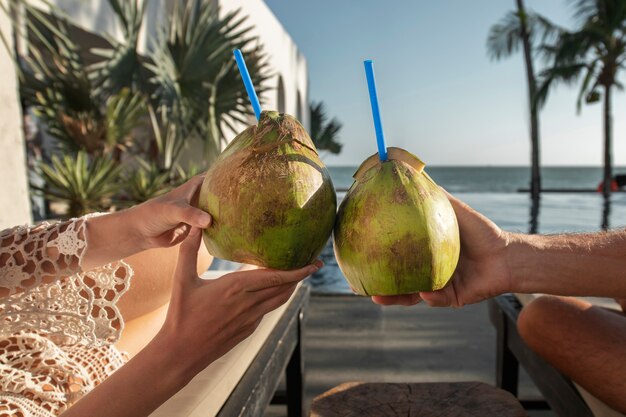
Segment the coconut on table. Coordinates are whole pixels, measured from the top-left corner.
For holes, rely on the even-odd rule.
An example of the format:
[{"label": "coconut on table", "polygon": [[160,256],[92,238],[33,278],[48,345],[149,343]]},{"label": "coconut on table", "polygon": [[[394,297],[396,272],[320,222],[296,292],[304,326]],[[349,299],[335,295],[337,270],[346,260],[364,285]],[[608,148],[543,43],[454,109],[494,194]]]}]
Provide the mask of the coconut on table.
[{"label": "coconut on table", "polygon": [[298,120],[291,116],[273,111],[261,112],[258,124],[251,126],[237,136],[226,148],[207,172],[200,192],[199,207],[211,214],[213,221],[211,226],[204,231],[204,241],[208,250],[213,256],[232,261],[279,269],[294,269],[307,265],[316,259],[326,243],[332,231],[336,212],[336,195],[329,173],[319,157],[314,144]]}]

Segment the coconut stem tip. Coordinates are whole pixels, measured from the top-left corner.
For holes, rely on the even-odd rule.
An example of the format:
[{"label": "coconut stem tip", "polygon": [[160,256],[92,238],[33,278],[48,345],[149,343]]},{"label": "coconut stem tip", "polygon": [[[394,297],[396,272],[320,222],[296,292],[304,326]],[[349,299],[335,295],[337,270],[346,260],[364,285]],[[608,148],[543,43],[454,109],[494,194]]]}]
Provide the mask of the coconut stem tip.
[{"label": "coconut stem tip", "polygon": [[373,118],[377,141],[379,157],[381,162],[385,162],[387,159],[387,150],[385,145],[385,141],[383,128],[378,99],[373,66],[373,60],[365,60],[364,62],[365,70],[368,86]]},{"label": "coconut stem tip", "polygon": [[240,49],[235,49],[233,52],[247,93],[255,114],[257,121],[260,119],[261,112],[261,108],[259,100],[256,93],[249,73],[244,60],[242,53]]}]

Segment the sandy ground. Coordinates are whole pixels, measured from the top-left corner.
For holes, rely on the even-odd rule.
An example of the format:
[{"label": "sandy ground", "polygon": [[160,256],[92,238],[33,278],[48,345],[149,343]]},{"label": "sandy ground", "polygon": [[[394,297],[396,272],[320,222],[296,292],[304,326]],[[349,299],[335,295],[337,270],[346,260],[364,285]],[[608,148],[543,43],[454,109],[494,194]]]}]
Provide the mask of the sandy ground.
[{"label": "sandy ground", "polygon": [[[306,389],[307,408],[314,397],[335,386],[347,381],[396,382],[480,381],[495,385],[495,332],[488,318],[487,304],[483,303],[458,309],[440,309],[419,305],[415,307],[381,307],[374,304],[367,298],[352,296],[312,296],[310,305],[305,337]],[[520,395],[524,398],[537,400],[540,396],[526,375],[521,375]],[[277,417],[286,415],[285,407],[271,406],[265,416]],[[529,413],[533,417],[553,416],[551,412],[542,411]]]}]

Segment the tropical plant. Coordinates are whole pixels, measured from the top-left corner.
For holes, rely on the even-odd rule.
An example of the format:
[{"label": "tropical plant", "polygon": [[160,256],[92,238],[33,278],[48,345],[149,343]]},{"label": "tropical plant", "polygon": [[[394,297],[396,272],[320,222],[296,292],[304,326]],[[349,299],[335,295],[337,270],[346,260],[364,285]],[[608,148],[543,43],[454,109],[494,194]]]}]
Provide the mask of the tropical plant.
[{"label": "tropical plant", "polygon": [[24,6],[27,15],[26,26],[31,35],[31,40],[28,44],[28,54],[20,61],[20,89],[23,102],[31,107],[48,133],[57,139],[62,150],[72,152],[82,149],[91,154],[103,154],[113,152],[118,160],[121,152],[130,142],[132,130],[142,123],[142,117],[145,112],[142,96],[125,88],[102,95],[92,83],[93,75],[89,67],[84,63],[83,52],[78,44],[73,41],[69,33],[70,22],[54,14],[48,15],[25,2]]},{"label": "tropical plant", "polygon": [[119,190],[120,184],[118,180],[121,168],[112,158],[105,156],[89,156],[85,150],[79,150],[76,155],[66,155],[62,157],[52,156],[51,164],[43,163],[39,165],[40,174],[45,182],[44,186],[31,185],[36,191],[50,200],[66,203],[68,207],[67,216],[76,217],[95,211],[101,211],[109,208],[114,197]]},{"label": "tropical plant", "polygon": [[542,48],[550,65],[541,74],[541,83],[537,95],[537,105],[543,104],[551,87],[559,82],[570,84],[577,83],[582,76],[577,102],[577,108],[579,112],[583,101],[588,104],[598,102],[602,97],[603,103],[604,158],[604,166],[602,190],[605,197],[610,196],[612,177],[612,95],[615,88],[622,90],[623,86],[618,80],[618,74],[624,67],[626,59],[626,3],[622,0],[574,0],[575,15],[579,23],[579,27],[572,31],[562,30],[555,43]]},{"label": "tropical plant", "polygon": [[[190,0],[186,2],[175,2],[167,30],[161,36],[158,46],[151,55],[152,63],[147,66],[153,74],[156,101],[152,115],[153,125],[162,127],[156,134],[159,149],[168,155],[165,159],[165,167],[170,168],[175,164],[184,143],[190,137],[200,138],[204,143],[206,159],[210,162],[218,155],[225,137],[224,126],[234,131],[233,122],[246,123],[246,117],[252,113],[239,73],[232,60],[232,49],[252,48],[254,38],[248,35],[251,27],[244,25],[246,18],[240,16],[239,10],[220,18],[216,7],[211,0]],[[264,82],[267,78],[267,64],[259,49],[252,49],[247,58],[247,66],[259,93],[265,91]]]},{"label": "tropical plant", "polygon": [[172,189],[170,173],[162,170],[153,162],[148,162],[142,159],[137,160],[138,167],[127,175],[125,179],[125,185],[123,193],[123,197],[125,205],[132,205],[141,203],[151,198],[156,197],[165,193]]},{"label": "tropical plant", "polygon": [[334,154],[340,154],[343,145],[338,140],[338,135],[342,127],[341,123],[337,119],[333,118],[329,122],[323,102],[313,103],[310,105],[310,136],[317,149],[321,151],[327,151]]},{"label": "tropical plant", "polygon": [[[124,33],[120,40],[104,35],[108,45],[99,49],[88,49],[72,40],[73,24],[61,11],[46,0],[42,0],[50,11],[45,13],[25,0],[12,0],[24,10],[25,30],[20,31],[21,23],[15,22],[14,29],[27,45],[27,53],[15,61],[19,76],[22,101],[37,116],[40,127],[56,140],[57,149],[53,154],[61,152],[66,156],[52,158],[52,165],[43,164],[40,171],[46,181],[52,181],[54,192],[44,194],[47,198],[70,203],[72,214],[82,207],[100,206],[103,199],[95,192],[77,192],[78,186],[65,178],[69,174],[61,169],[67,158],[80,159],[89,168],[107,168],[100,161],[106,156],[119,164],[126,182],[117,198],[135,203],[169,189],[200,170],[195,166],[181,167],[179,157],[190,141],[201,140],[205,146],[204,167],[217,156],[225,139],[225,129],[235,130],[234,122],[244,122],[252,113],[240,77],[232,58],[232,49],[239,48],[247,51],[247,63],[260,94],[265,91],[264,82],[268,77],[265,57],[239,10],[221,17],[213,0],[191,0],[174,3],[173,12],[157,37],[148,56],[141,56],[138,51],[138,43],[144,20],[146,1],[108,0]],[[9,8],[0,1],[0,7],[11,16]],[[86,196],[94,196],[94,203],[85,202]],[[101,176],[117,183],[117,177]],[[144,160],[139,163],[124,163],[136,159]],[[75,200],[82,195],[79,205]]]},{"label": "tropical plant", "polygon": [[138,52],[138,44],[143,22],[144,14],[147,1],[108,0],[110,7],[114,12],[122,30],[122,40],[104,34],[110,46],[109,48],[91,49],[91,52],[101,59],[90,67],[90,77],[97,94],[108,95],[113,94],[123,89],[146,92],[150,90],[149,79],[149,73],[145,67],[143,61]]},{"label": "tropical plant", "polygon": [[528,99],[530,119],[531,157],[531,178],[530,185],[531,195],[534,200],[539,198],[541,187],[540,160],[540,140],[538,108],[534,104],[537,91],[537,82],[534,69],[534,55],[540,45],[546,42],[548,38],[555,35],[556,28],[543,17],[526,9],[523,0],[516,0],[517,10],[508,12],[501,21],[491,27],[487,41],[487,50],[492,59],[498,60],[512,56],[521,48],[523,49],[528,91]]}]

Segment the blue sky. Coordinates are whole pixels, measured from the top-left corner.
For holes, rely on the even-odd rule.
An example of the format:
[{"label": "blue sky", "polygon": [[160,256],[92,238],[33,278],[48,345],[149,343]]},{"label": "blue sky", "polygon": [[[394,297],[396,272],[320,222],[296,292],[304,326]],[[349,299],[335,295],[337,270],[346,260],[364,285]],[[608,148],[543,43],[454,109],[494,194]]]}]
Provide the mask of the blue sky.
[{"label": "blue sky", "polygon": [[[311,99],[324,101],[329,112],[344,124],[341,134],[344,150],[340,156],[324,156],[328,165],[357,165],[376,151],[373,126],[362,60],[373,59],[388,146],[398,146],[415,153],[430,165],[529,165],[529,148],[526,82],[521,53],[504,61],[492,62],[487,55],[485,44],[489,28],[515,6],[514,0],[402,0],[377,1],[369,0],[265,0],[306,56],[309,68]],[[600,105],[585,106],[581,114],[577,116],[575,105],[578,90],[574,87],[559,86],[552,94],[540,117],[542,141],[542,164],[547,165],[602,165],[602,114]],[[614,158],[616,165],[626,165],[626,91],[614,94]],[[527,6],[564,25],[571,26],[571,10],[565,0],[527,0]]]}]

